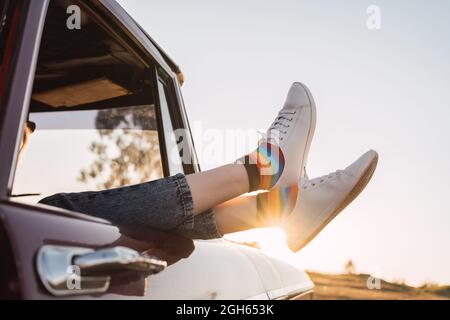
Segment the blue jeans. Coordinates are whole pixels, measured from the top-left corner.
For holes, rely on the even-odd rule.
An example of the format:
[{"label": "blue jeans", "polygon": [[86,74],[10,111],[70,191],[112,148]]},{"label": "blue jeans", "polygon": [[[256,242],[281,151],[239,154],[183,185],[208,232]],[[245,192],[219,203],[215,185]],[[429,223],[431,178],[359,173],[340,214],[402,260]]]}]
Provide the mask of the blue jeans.
[{"label": "blue jeans", "polygon": [[180,234],[193,239],[212,239],[221,237],[216,224],[212,209],[194,217],[193,201],[190,189],[185,176],[181,173],[177,175],[145,183],[108,190],[76,193],[59,193],[43,199],[40,203],[86,214],[105,219],[117,224],[132,226],[147,226],[155,229],[175,231]]}]

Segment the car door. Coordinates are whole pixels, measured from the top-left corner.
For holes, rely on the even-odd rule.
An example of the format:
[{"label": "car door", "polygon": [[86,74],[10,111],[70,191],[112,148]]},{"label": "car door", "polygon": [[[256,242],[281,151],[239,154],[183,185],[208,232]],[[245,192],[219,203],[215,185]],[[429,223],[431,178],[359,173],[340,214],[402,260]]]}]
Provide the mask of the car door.
[{"label": "car door", "polygon": [[[168,232],[112,225],[107,221],[86,215],[37,204],[39,199],[60,189],[71,191],[108,188],[155,179],[168,175],[173,171],[185,170],[182,164],[168,164],[163,122],[170,120],[162,117],[158,82],[168,76],[158,58],[141,55],[140,48],[124,34],[125,30],[96,2],[73,2],[80,7],[67,8],[66,1],[17,1],[5,2],[2,12],[7,28],[2,30],[0,155],[0,246],[2,258],[0,262],[0,293],[2,298],[46,299],[53,298],[110,298],[147,297],[149,276],[190,255],[194,248],[192,240]],[[25,154],[19,161],[19,150],[22,143],[24,124],[27,119],[37,126]],[[81,8],[81,29],[70,29],[67,24],[68,18]],[[131,163],[134,171],[130,172]]]},{"label": "car door", "polygon": [[[153,43],[124,11],[114,1],[73,1],[69,4],[64,0],[20,1],[2,3],[0,90],[0,255],[0,297],[31,299],[81,298],[110,299],[140,298],[151,299],[229,299],[244,298],[263,299],[285,297],[308,292],[312,285],[305,273],[295,267],[272,261],[256,250],[222,240],[194,241],[170,232],[113,225],[107,221],[87,215],[38,204],[39,200],[54,193],[106,189],[152,180],[180,172],[191,173],[199,170],[176,76]],[[34,133],[24,142],[25,123],[33,123]]]}]

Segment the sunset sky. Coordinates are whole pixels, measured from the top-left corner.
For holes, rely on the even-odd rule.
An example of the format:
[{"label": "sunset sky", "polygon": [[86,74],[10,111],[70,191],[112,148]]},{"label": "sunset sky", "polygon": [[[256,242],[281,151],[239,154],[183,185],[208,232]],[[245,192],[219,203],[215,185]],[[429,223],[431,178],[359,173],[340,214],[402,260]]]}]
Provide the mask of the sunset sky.
[{"label": "sunset sky", "polygon": [[[342,271],[345,261],[352,257],[359,271],[375,271],[389,279],[405,280],[412,284],[432,281],[450,284],[450,200],[450,40],[450,1],[368,1],[362,0],[340,1],[229,1],[119,0],[125,9],[146,29],[180,66],[186,77],[183,93],[187,110],[194,132],[202,166],[207,169],[233,160],[247,151],[245,145],[236,146],[228,139],[205,140],[205,130],[216,129],[225,134],[226,130],[265,130],[276,115],[292,82],[301,81],[308,85],[316,100],[318,112],[316,135],[311,149],[308,171],[310,178],[344,167],[371,147],[380,153],[379,167],[372,181],[362,195],[298,255],[282,254],[309,269],[337,272]],[[377,5],[381,11],[381,30],[371,30],[366,27],[369,5]],[[206,144],[212,144],[224,152],[202,154]]]}]

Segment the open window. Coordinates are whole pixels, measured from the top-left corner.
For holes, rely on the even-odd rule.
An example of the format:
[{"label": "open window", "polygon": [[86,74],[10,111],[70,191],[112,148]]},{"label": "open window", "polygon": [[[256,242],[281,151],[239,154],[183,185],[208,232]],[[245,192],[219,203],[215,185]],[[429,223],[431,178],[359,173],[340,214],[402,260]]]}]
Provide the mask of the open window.
[{"label": "open window", "polygon": [[81,29],[69,29],[66,25],[67,17],[67,1],[51,1],[42,38],[28,117],[28,131],[32,131],[21,153],[12,190],[11,198],[20,202],[34,203],[47,196],[61,192],[73,192],[108,189],[157,179],[169,173],[165,154],[164,133],[159,105],[156,67],[152,62],[142,58],[86,11],[81,11]]}]

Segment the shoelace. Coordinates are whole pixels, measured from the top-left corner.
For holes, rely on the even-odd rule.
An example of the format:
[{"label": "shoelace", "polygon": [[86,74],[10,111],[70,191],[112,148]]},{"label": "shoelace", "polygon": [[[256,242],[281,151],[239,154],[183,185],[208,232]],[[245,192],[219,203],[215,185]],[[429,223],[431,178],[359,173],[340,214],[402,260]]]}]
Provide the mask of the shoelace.
[{"label": "shoelace", "polygon": [[288,133],[286,129],[290,127],[290,122],[294,119],[293,115],[295,115],[296,111],[292,112],[284,111],[280,111],[278,115],[275,120],[270,127],[269,127],[267,136],[272,137],[278,137],[279,135],[280,140],[283,140],[283,136]]},{"label": "shoelace", "polygon": [[303,189],[307,189],[313,187],[314,187],[319,184],[324,183],[326,180],[331,179],[335,177],[340,175],[343,171],[344,170],[338,170],[336,171],[320,177],[309,180],[309,178],[307,174],[306,173],[306,168],[305,170],[305,175],[303,179],[302,187]]}]

